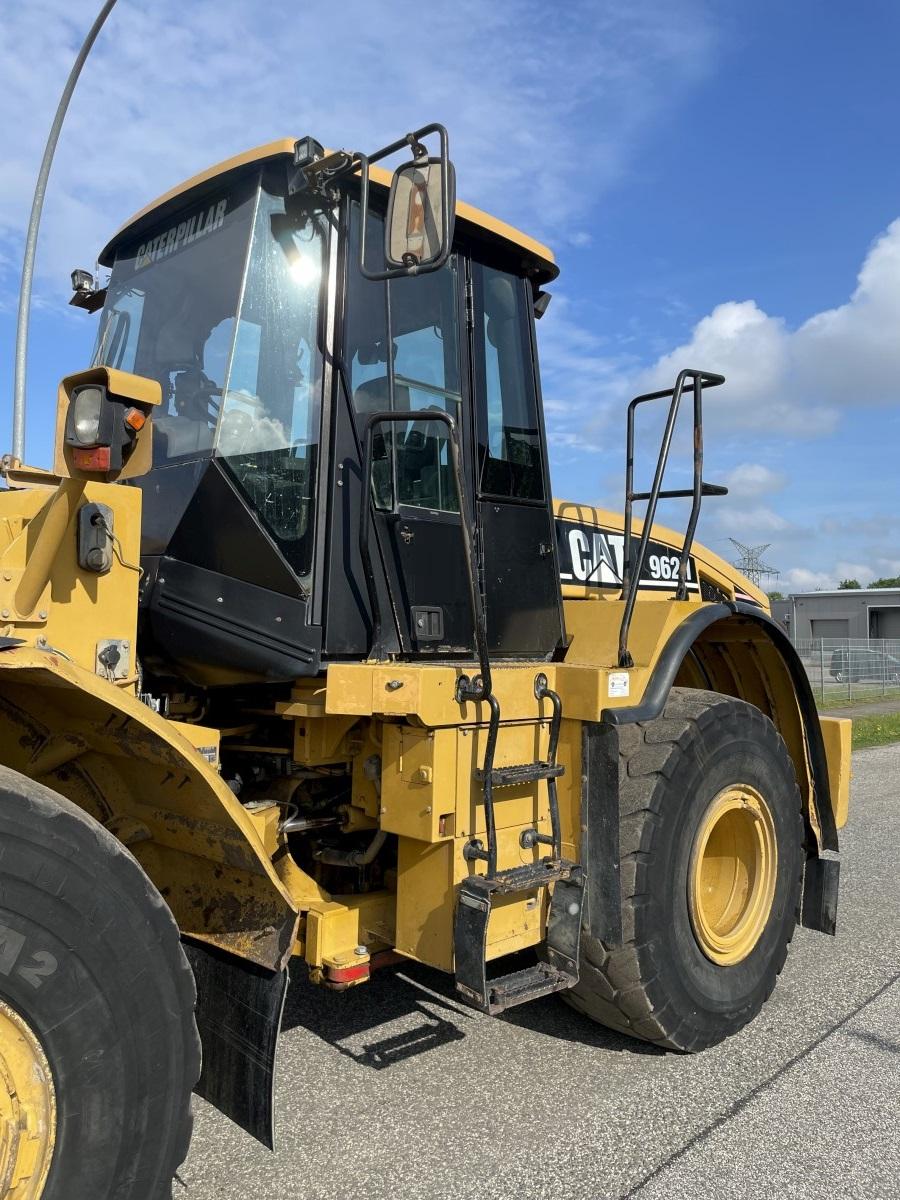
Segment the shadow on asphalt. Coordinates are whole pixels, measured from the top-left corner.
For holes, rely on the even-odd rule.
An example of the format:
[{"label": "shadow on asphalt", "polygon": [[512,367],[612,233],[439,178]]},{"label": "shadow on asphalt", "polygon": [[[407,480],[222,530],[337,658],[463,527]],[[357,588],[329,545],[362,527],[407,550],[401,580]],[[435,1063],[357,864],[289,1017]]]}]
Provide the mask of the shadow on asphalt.
[{"label": "shadow on asphalt", "polygon": [[570,1007],[558,996],[549,996],[506,1011],[499,1019],[540,1034],[612,1052],[661,1057],[670,1052],[654,1045],[625,1036],[596,1023]]},{"label": "shadow on asphalt", "polygon": [[[486,1019],[456,999],[452,976],[412,962],[375,972],[368,983],[338,993],[310,983],[304,965],[293,963],[282,1025],[283,1033],[302,1026],[352,1060],[378,1071],[465,1038],[467,1022]],[[612,1052],[660,1056],[667,1052],[599,1026],[564,1004],[558,997],[549,996],[509,1010],[495,1019],[544,1035]]]},{"label": "shadow on asphalt", "polygon": [[[403,975],[395,968],[385,968],[375,973],[368,983],[338,993],[310,983],[305,967],[292,965],[282,1027],[283,1032],[302,1026],[348,1057],[361,1064],[380,1070],[465,1037],[458,1024],[475,1016],[451,1000],[446,977],[439,973],[411,963],[402,967]],[[385,1031],[384,1027],[400,1022],[405,1027],[400,1031]]]}]

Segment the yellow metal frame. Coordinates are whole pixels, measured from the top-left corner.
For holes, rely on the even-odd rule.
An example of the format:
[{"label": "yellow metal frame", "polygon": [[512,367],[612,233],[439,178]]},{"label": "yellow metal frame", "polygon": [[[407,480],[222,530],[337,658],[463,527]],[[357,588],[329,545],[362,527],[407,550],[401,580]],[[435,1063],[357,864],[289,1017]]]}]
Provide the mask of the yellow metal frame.
[{"label": "yellow metal frame", "polygon": [[[302,768],[349,764],[349,796],[341,811],[346,831],[382,830],[397,837],[398,859],[378,892],[334,896],[293,860],[281,828],[282,807],[296,783],[285,779],[285,792],[257,805],[244,806],[218,774],[219,740],[226,737],[231,751],[253,751],[253,722],[224,731],[162,718],[138,700],[134,669],[115,684],[97,674],[97,645],[103,639],[135,645],[140,551],[141,490],[65,476],[66,462],[58,458],[59,476],[20,470],[0,500],[0,635],[26,642],[0,651],[0,761],[76,802],[128,846],[165,898],[184,933],[275,970],[300,953],[320,976],[388,948],[448,971],[453,968],[453,910],[457,886],[469,873],[486,869],[463,858],[463,846],[484,831],[483,795],[472,775],[484,758],[488,705],[455,699],[459,675],[477,670],[475,663],[333,663],[321,678],[301,680],[269,716],[285,723],[284,751]],[[635,665],[624,672],[615,665],[622,604],[615,591],[565,585],[563,597],[569,644],[565,662],[496,664],[492,677],[502,716],[496,766],[533,761],[546,756],[550,708],[535,700],[534,677],[540,670],[563,701],[559,759],[567,768],[558,785],[563,852],[577,862],[581,847],[581,723],[598,721],[604,710],[639,704],[666,644],[703,602],[698,594],[677,602],[672,592],[639,596],[628,641]],[[697,639],[675,685],[706,687],[746,699],[774,720],[792,755],[812,832],[820,837],[803,715],[781,652],[758,626],[738,616],[718,621]],[[534,862],[541,848],[522,849],[523,828],[549,829],[546,783],[501,789],[496,796],[498,863],[501,869]],[[547,897],[537,892],[497,903],[488,932],[487,955],[494,958],[542,940]],[[87,500],[112,508],[117,547],[109,573],[98,576],[79,567],[74,532],[78,509]],[[849,722],[822,721],[836,823],[846,820],[849,773]],[[699,576],[728,598],[766,599],[725,562],[698,545],[693,552]],[[623,520],[615,514],[558,500],[558,517],[617,531]],[[112,391],[152,404],[155,400],[139,378],[109,371],[103,378]],[[59,395],[58,439],[73,382],[89,378],[83,373],[65,380]],[[682,539],[657,526],[653,536],[677,549]],[[378,779],[365,765],[379,759]]]},{"label": "yellow metal frame", "polygon": [[71,799],[125,842],[167,900],[182,932],[269,967],[283,966],[292,951],[297,932],[297,907],[274,869],[255,822],[218,774],[214,764],[179,732],[179,726],[154,713],[133,694],[91,674],[56,651],[20,646],[0,652],[0,762]]}]

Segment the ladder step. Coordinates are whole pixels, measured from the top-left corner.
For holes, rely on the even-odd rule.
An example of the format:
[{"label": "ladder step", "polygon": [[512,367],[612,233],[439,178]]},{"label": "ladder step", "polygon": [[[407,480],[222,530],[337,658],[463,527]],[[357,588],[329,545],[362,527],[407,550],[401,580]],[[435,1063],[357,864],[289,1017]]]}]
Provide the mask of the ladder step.
[{"label": "ladder step", "polygon": [[[495,877],[469,876],[460,886],[454,929],[455,972],[457,989],[462,998],[482,1012],[493,1014],[530,999],[575,986],[579,976],[580,933],[584,883],[582,871],[578,865],[568,861],[547,859],[542,862],[497,873]],[[492,979],[487,978],[487,935],[493,897],[504,892],[528,891],[553,881],[555,885],[550,900],[545,941],[538,947],[539,961],[528,968]]]},{"label": "ladder step", "polygon": [[526,968],[489,981],[488,986],[490,994],[488,1010],[492,1015],[535,998],[571,988],[578,982],[578,976],[544,962],[539,962]]},{"label": "ladder step", "polygon": [[474,774],[476,781],[483,783],[489,775],[493,788],[510,787],[542,780],[557,779],[565,773],[564,766],[540,761],[536,762],[495,768],[486,774],[483,770],[477,768]]},{"label": "ladder step", "polygon": [[473,875],[464,880],[461,886],[462,892],[490,901],[490,896],[525,892],[546,886],[557,881],[570,878],[577,865],[569,860],[545,858],[534,863],[500,871],[494,876]]}]

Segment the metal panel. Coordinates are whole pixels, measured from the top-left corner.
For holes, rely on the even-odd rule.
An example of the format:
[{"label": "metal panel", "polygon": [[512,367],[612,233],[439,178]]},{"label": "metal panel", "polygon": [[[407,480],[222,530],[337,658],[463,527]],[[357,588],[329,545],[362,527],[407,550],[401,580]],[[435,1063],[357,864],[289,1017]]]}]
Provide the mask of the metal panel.
[{"label": "metal panel", "polygon": [[849,636],[849,619],[841,618],[814,618],[810,621],[813,638],[835,638],[844,639]]},{"label": "metal panel", "polygon": [[489,649],[501,655],[527,655],[538,659],[550,657],[562,640],[563,630],[556,563],[553,552],[554,532],[552,517],[547,507],[504,502],[499,500],[485,500],[480,503],[479,512],[484,548],[484,578]]}]

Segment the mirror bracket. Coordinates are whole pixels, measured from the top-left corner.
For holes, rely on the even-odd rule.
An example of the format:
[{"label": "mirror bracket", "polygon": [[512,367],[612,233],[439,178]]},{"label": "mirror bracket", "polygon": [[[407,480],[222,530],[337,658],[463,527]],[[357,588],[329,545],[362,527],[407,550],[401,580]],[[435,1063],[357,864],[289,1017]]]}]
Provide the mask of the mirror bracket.
[{"label": "mirror bracket", "polygon": [[[369,156],[356,154],[361,180],[361,203],[359,269],[364,278],[373,281],[380,281],[412,275],[429,273],[440,269],[448,260],[452,246],[455,215],[455,188],[453,170],[449,157],[448,135],[445,127],[435,122],[406,135],[402,138]],[[412,254],[404,254],[399,265],[386,265],[383,270],[371,271],[366,264],[366,238],[369,203],[370,165],[403,149],[409,147],[413,159],[398,169],[398,173],[413,166],[421,168],[433,164],[440,167],[441,195],[441,237],[437,255],[425,262],[421,262]],[[437,133],[440,146],[439,155],[435,158],[430,157],[423,139]],[[388,213],[390,218],[391,202]]]}]

